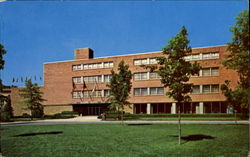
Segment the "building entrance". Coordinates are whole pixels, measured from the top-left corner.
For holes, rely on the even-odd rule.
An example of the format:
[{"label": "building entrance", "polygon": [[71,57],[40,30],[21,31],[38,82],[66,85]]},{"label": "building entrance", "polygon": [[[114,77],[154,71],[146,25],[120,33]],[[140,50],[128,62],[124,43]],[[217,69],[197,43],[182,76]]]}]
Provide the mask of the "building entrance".
[{"label": "building entrance", "polygon": [[74,104],[73,107],[73,111],[78,112],[79,115],[99,115],[103,112],[107,111],[108,109],[108,105],[110,104]]}]

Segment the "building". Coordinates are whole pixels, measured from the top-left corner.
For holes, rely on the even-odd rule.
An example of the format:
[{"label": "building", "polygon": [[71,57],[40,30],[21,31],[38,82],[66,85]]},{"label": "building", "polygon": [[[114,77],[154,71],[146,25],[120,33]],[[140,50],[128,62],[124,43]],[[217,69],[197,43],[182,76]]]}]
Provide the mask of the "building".
[{"label": "building", "polygon": [[[85,115],[96,115],[106,110],[109,104],[106,102],[109,91],[106,85],[109,81],[111,77],[111,69],[117,70],[118,65],[121,60],[124,60],[126,64],[128,64],[133,74],[132,83],[132,88],[129,101],[132,104],[130,109],[128,106],[125,110],[131,113],[145,113],[149,114],[160,113],[176,113],[176,104],[174,100],[169,98],[165,95],[166,90],[161,83],[156,73],[151,73],[147,70],[141,67],[142,64],[156,64],[156,59],[154,58],[163,54],[160,52],[152,52],[128,55],[107,57],[94,58],[94,52],[89,48],[75,49],[75,60],[44,63],[44,88],[43,86],[44,98],[47,100],[44,104],[44,108],[45,114],[54,114],[63,111],[76,111],[80,114]],[[227,105],[226,100],[220,89],[220,85],[226,80],[230,80],[233,87],[237,86],[238,75],[235,71],[226,69],[221,63],[227,53],[227,46],[213,46],[211,47],[194,48],[191,55],[186,57],[186,60],[193,62],[196,61],[201,64],[202,68],[198,76],[191,77],[190,81],[195,85],[191,94],[192,102],[181,105],[181,113],[227,113]]]}]

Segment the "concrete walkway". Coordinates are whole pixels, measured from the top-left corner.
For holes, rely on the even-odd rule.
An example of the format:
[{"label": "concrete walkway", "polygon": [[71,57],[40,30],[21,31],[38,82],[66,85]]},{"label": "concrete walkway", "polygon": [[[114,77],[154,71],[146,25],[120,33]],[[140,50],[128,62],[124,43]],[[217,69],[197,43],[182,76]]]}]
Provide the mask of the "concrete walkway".
[{"label": "concrete walkway", "polygon": [[[0,123],[2,127],[3,126],[7,126],[26,125],[45,125],[64,124],[120,124],[123,122],[119,121],[102,121],[101,119],[97,119],[97,116],[81,116],[83,117],[78,117],[67,119],[48,119],[44,120],[26,121],[6,122]],[[209,121],[201,120],[203,121],[197,120],[198,121],[191,120],[193,121],[187,120],[182,120],[181,123],[184,124],[238,124],[242,125],[243,124],[248,125],[250,124],[249,121],[219,121],[221,120],[215,121]],[[130,121],[125,121],[122,123],[127,124],[178,124],[178,122],[177,120],[165,121],[150,121],[132,120]]]}]

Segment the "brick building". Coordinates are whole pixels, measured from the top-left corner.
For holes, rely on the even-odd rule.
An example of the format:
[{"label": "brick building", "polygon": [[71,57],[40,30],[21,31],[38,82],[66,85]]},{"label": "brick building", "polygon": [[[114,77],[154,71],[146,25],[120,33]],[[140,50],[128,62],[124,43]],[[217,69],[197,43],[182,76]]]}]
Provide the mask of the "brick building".
[{"label": "brick building", "polygon": [[[89,48],[75,49],[75,59],[70,61],[65,61],[44,63],[44,86],[43,90],[45,99],[47,100],[44,105],[45,107],[45,114],[52,114],[64,111],[76,111],[80,114],[87,115],[96,115],[106,110],[109,104],[106,101],[109,91],[106,85],[110,79],[111,69],[117,70],[118,65],[121,60],[124,60],[126,64],[128,64],[133,74],[132,83],[132,88],[129,101],[132,104],[130,109],[128,106],[125,110],[132,113],[145,113],[149,114],[158,113],[176,113],[176,103],[165,95],[166,90],[161,83],[156,73],[152,73],[140,66],[143,64],[156,64],[156,59],[154,58],[163,54],[160,52],[152,52],[128,55],[107,57],[94,58],[94,52]],[[186,113],[227,113],[227,105],[225,101],[226,100],[220,90],[220,85],[226,80],[230,80],[232,86],[236,86],[239,77],[235,71],[226,69],[221,63],[227,53],[227,46],[211,46],[213,47],[194,48],[191,55],[186,57],[186,60],[193,62],[196,61],[201,64],[202,68],[198,76],[191,77],[190,81],[195,85],[191,94],[192,102],[190,103],[183,104],[181,108],[181,112]]]}]

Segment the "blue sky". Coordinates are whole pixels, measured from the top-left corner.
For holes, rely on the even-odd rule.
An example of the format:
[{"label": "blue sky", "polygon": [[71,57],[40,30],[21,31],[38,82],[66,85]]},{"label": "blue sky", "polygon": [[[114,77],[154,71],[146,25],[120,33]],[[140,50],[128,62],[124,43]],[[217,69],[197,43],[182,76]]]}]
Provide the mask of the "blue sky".
[{"label": "blue sky", "polygon": [[[20,83],[20,77],[38,77],[43,76],[43,62],[49,62],[67,60],[72,60],[74,56],[74,49],[78,48],[91,47],[94,51],[95,57],[109,56],[127,54],[156,51],[160,51],[163,46],[166,45],[168,40],[179,32],[181,26],[185,25],[188,30],[190,43],[191,47],[200,47],[218,45],[223,45],[231,41],[231,34],[228,29],[234,25],[236,17],[241,10],[248,9],[248,4],[247,0],[215,1],[172,1],[167,1],[103,1],[66,1],[62,2],[58,1],[54,2],[49,1],[39,2],[23,1],[11,2],[9,1],[0,3],[0,41],[8,52],[4,57],[6,61],[5,68],[1,73],[4,84],[23,86],[24,83]],[[12,83],[12,78],[19,78],[19,82]],[[40,85],[44,83],[39,80],[33,80]]]}]

